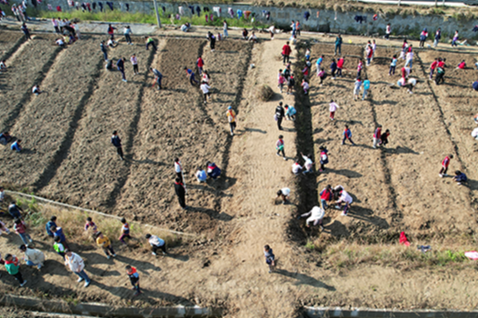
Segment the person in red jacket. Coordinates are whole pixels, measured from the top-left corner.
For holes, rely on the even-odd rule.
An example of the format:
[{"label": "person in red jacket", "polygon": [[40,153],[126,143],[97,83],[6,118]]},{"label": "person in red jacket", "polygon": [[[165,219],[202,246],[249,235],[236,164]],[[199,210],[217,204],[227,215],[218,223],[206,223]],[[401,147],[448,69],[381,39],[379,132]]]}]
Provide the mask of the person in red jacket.
[{"label": "person in red jacket", "polygon": [[204,62],[201,56],[199,56],[196,63],[199,71],[200,76],[203,72],[203,70]]},{"label": "person in red jacket", "polygon": [[344,63],[344,57],[342,57],[338,59],[337,64],[337,77],[342,77],[342,71]]},{"label": "person in red jacket", "polygon": [[285,42],[287,43],[282,47],[282,53],[281,53],[283,57],[283,64],[286,65],[286,59],[288,64],[290,60],[291,48],[289,45],[289,42]]},{"label": "person in red jacket", "polygon": [[453,156],[451,153],[448,157],[447,155],[442,162],[442,167],[438,176],[443,177],[448,175],[446,174],[450,161],[453,157]]},{"label": "person in red jacket", "polygon": [[320,193],[321,208],[325,210],[328,207],[327,202],[328,200],[329,202],[333,200],[333,196],[332,192],[331,185],[327,185]]},{"label": "person in red jacket", "polygon": [[373,137],[373,148],[375,149],[380,138],[381,134],[381,130],[382,126],[380,125],[378,125],[374,132]]},{"label": "person in red jacket", "polygon": [[433,61],[430,67],[430,72],[429,79],[432,80],[432,77],[434,72],[438,65],[438,58],[435,58],[434,63]]}]

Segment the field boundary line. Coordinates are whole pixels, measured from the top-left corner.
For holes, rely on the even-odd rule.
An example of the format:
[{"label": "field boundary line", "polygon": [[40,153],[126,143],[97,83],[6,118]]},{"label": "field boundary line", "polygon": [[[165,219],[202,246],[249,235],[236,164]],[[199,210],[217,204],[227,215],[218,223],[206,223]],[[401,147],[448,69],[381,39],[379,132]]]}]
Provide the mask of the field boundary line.
[{"label": "field boundary line", "polygon": [[[85,208],[83,208],[60,202],[55,201],[41,197],[32,194],[28,194],[9,190],[5,190],[6,193],[24,197],[33,198],[36,200],[48,203],[49,204],[61,206],[66,208],[78,210],[103,216],[104,217],[114,218],[120,220],[122,217],[97,211]],[[143,226],[145,226],[168,232],[175,234],[195,237],[195,234],[186,233],[167,229],[157,227],[149,224],[139,223]]]}]

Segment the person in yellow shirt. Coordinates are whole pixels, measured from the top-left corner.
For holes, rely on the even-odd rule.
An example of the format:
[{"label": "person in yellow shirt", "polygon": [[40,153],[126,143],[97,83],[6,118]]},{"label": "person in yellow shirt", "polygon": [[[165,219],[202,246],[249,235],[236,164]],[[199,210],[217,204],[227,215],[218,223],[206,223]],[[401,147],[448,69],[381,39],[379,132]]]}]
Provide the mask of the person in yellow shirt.
[{"label": "person in yellow shirt", "polygon": [[234,110],[233,111],[232,106],[228,106],[228,109],[226,113],[226,116],[228,120],[230,126],[231,136],[235,135],[234,134],[234,131],[236,127],[236,114]]},{"label": "person in yellow shirt", "polygon": [[104,235],[100,232],[98,232],[96,241],[97,245],[101,247],[104,251],[108,259],[110,259],[111,256],[116,257],[116,255],[113,249],[112,243],[111,242],[109,238]]}]

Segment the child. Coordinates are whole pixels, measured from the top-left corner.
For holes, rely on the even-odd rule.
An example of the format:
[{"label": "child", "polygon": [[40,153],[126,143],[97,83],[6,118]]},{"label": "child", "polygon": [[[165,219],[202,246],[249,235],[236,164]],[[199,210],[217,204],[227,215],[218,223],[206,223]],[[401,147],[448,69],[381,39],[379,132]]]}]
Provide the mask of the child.
[{"label": "child", "polygon": [[14,228],[15,232],[19,235],[23,242],[28,248],[29,244],[33,243],[33,241],[29,234],[25,231],[27,231],[27,227],[25,223],[20,219],[16,219],[14,223]]},{"label": "child", "polygon": [[443,178],[445,176],[446,178],[447,174],[446,173],[451,159],[453,159],[453,155],[451,153],[448,157],[447,155],[442,162],[442,167],[440,171],[439,176]]},{"label": "child", "polygon": [[283,204],[286,204],[287,200],[289,197],[290,193],[290,189],[288,188],[284,188],[277,191],[277,197],[281,197],[283,201]]},{"label": "child", "polygon": [[319,85],[322,86],[323,81],[326,77],[327,75],[325,71],[323,70],[321,70],[318,75],[318,76],[320,80]]},{"label": "child", "polygon": [[302,86],[304,93],[304,95],[307,95],[308,94],[309,86],[308,82],[304,79],[303,80],[301,86]]},{"label": "child", "polygon": [[338,77],[342,77],[342,73],[344,62],[344,57],[342,57],[338,59],[337,64],[337,75]]},{"label": "child", "polygon": [[61,227],[53,226],[52,225],[51,230],[54,234],[54,237],[59,237],[60,239],[60,241],[66,249],[69,249],[69,247],[66,241],[66,238]]},{"label": "child", "polygon": [[324,228],[322,224],[324,215],[325,215],[325,211],[321,208],[316,206],[314,206],[311,211],[308,212],[301,215],[300,217],[308,217],[306,221],[306,226],[310,228],[309,222],[313,222],[314,227],[315,226],[319,224],[322,231]]},{"label": "child", "polygon": [[357,73],[357,78],[360,78],[361,72],[363,67],[363,63],[362,59],[360,59],[358,60]]},{"label": "child", "polygon": [[9,254],[7,254],[5,258],[5,265],[7,272],[11,275],[20,283],[20,287],[23,287],[27,282],[28,281],[24,280],[20,271],[20,266],[18,258],[16,256]]},{"label": "child", "polygon": [[357,78],[354,85],[353,97],[354,101],[359,97],[360,90],[362,83],[361,79],[362,78],[358,77]]},{"label": "child", "polygon": [[389,37],[391,33],[391,26],[389,22],[386,27],[386,35],[383,37],[388,40],[389,40]]},{"label": "child", "polygon": [[195,76],[194,72],[186,67],[184,67],[185,73],[186,71],[187,78],[189,78],[190,83],[193,87],[194,86],[199,83],[198,82],[195,78]]},{"label": "child", "polygon": [[362,101],[367,97],[367,93],[370,88],[370,82],[366,76],[365,79],[363,83],[363,88],[364,88],[363,92]]},{"label": "child", "polygon": [[269,273],[272,273],[272,271],[275,265],[275,257],[272,250],[269,245],[265,245],[264,248],[264,254],[266,261],[266,263],[269,267]]},{"label": "child", "polygon": [[378,145],[383,146],[387,144],[388,144],[388,138],[390,134],[390,131],[387,129],[382,135],[381,133],[380,140],[380,144]]},{"label": "child", "polygon": [[57,226],[56,223],[57,218],[56,216],[52,216],[50,219],[50,221],[46,223],[45,228],[46,231],[48,236],[52,238],[55,236],[51,230],[52,225],[53,226]]},{"label": "child", "polygon": [[230,126],[230,130],[231,136],[234,136],[234,131],[236,127],[236,114],[234,110],[233,111],[232,106],[228,106],[228,109],[226,113],[226,116],[228,120]]},{"label": "child", "polygon": [[207,172],[208,176],[215,180],[221,175],[221,169],[213,162],[207,162],[206,167],[207,165]]},{"label": "child", "polygon": [[280,153],[282,153],[283,159],[286,160],[284,148],[284,144],[283,137],[282,135],[279,135],[278,140],[276,143],[277,156],[280,156]]},{"label": "child", "polygon": [[152,247],[153,250],[152,255],[157,256],[156,251],[161,248],[163,255],[167,255],[165,241],[158,237],[154,235],[148,234],[146,234],[146,240],[147,238],[149,242]]},{"label": "child", "polygon": [[[284,84],[286,83],[286,80],[282,73],[282,70],[279,70],[278,79],[278,88],[280,89],[280,93],[282,93]],[[306,78],[306,74],[304,72],[304,78]],[[306,68],[307,70],[307,65]]]},{"label": "child", "polygon": [[328,207],[327,202],[328,201],[332,201],[333,197],[332,188],[331,190],[331,185],[327,185],[320,193],[321,206],[324,210]]},{"label": "child", "polygon": [[301,155],[305,162],[304,165],[305,171],[303,171],[303,175],[304,174],[311,172],[312,172],[312,167],[314,163],[313,162],[311,159],[311,155],[309,153],[306,157],[302,152]]},{"label": "child", "polygon": [[133,287],[133,290],[136,290],[136,293],[133,295],[135,296],[139,296],[137,295],[141,294],[139,282],[139,275],[135,267],[133,267],[129,265],[128,264],[125,268],[128,276]]},{"label": "child", "polygon": [[93,221],[91,217],[87,217],[86,222],[84,229],[86,231],[91,230],[95,235],[97,232],[97,227],[95,223]]},{"label": "child", "polygon": [[408,44],[406,39],[403,41],[402,48],[399,58],[404,60],[405,59],[405,55],[408,48]]},{"label": "child", "polygon": [[457,170],[456,172],[455,170],[455,177],[453,177],[453,179],[456,183],[457,181],[457,185],[462,185],[462,183],[467,181],[467,177],[464,172],[463,174],[462,172]]},{"label": "child", "polygon": [[123,244],[127,244],[126,243],[124,239],[126,238],[131,239],[133,238],[130,236],[130,228],[128,223],[127,223],[125,218],[122,218],[121,220],[122,226],[122,230],[121,228],[122,233],[120,237],[119,236],[119,241],[123,243]]},{"label": "child", "polygon": [[103,250],[107,257],[107,259],[110,259],[111,256],[116,257],[116,255],[113,249],[112,243],[111,242],[108,237],[104,236],[101,232],[98,232],[96,242],[98,246],[102,247]]},{"label": "child", "polygon": [[317,75],[320,73],[321,69],[321,65],[323,61],[324,57],[324,55],[321,55],[317,61],[316,60]]},{"label": "child", "polygon": [[293,106],[289,105],[285,105],[285,115],[287,120],[293,120],[294,122],[295,118],[296,110]]},{"label": "child", "polygon": [[379,141],[381,138],[381,130],[382,126],[380,125],[378,125],[375,130],[373,136],[373,148],[376,149],[377,144],[380,144]]},{"label": "child", "polygon": [[335,113],[338,107],[339,109],[339,106],[332,100],[331,99],[329,106],[329,116],[330,120],[334,120]]},{"label": "child", "polygon": [[10,231],[2,221],[0,221],[0,235],[2,235],[4,231],[5,232],[8,234],[10,234]]},{"label": "child", "polygon": [[371,61],[371,59],[373,55],[373,50],[372,46],[369,40],[369,45],[367,46],[366,53],[366,58],[367,64],[365,65],[369,66]]},{"label": "child", "polygon": [[377,47],[375,39],[373,39],[372,42],[372,47],[373,51],[372,54],[371,61],[373,61],[373,58],[376,51],[376,47]]},{"label": "child", "polygon": [[335,80],[335,74],[337,70],[337,64],[335,59],[332,59],[332,62],[330,67],[331,71],[332,80]]},{"label": "child", "polygon": [[137,58],[135,54],[133,54],[130,58],[130,62],[131,62],[133,67],[134,75],[138,75],[139,74],[138,69],[138,63]]},{"label": "child", "polygon": [[459,34],[458,30],[456,30],[453,38],[451,43],[451,47],[455,46],[455,47],[457,46],[456,41],[457,41],[459,37]]},{"label": "child", "polygon": [[305,68],[302,71],[304,78],[305,79],[307,79],[309,75],[310,71],[310,62],[308,61],[307,60]]},{"label": "child", "polygon": [[299,159],[295,159],[295,160],[292,166],[292,173],[297,176],[298,175],[302,172],[303,168],[302,167],[299,163]]},{"label": "child", "polygon": [[[413,51],[410,51],[406,53],[406,60],[405,67],[409,66],[410,68],[411,69],[412,69],[413,61]],[[410,49],[411,47],[413,45],[410,45]]]},{"label": "child", "polygon": [[336,202],[337,205],[336,206],[337,209],[340,209],[342,205],[343,202],[344,204],[344,209],[341,215],[343,216],[347,216],[348,212],[353,201],[353,198],[342,188],[343,189],[338,191],[340,192],[338,192],[340,196],[338,200]]},{"label": "child", "polygon": [[306,61],[309,61],[310,59],[311,52],[309,48],[307,48],[305,53],[305,57]]},{"label": "child", "polygon": [[465,60],[462,60],[462,62],[458,64],[457,68],[455,69],[465,69],[466,65]]},{"label": "child", "polygon": [[11,144],[11,150],[13,151],[20,152],[22,151],[22,147],[21,144],[22,140],[20,139],[17,140]]},{"label": "child", "polygon": [[56,253],[63,257],[64,260],[65,258],[65,248],[63,244],[59,241],[61,240],[60,237],[56,236],[58,237],[54,237],[54,244],[53,246]]},{"label": "child", "polygon": [[320,162],[321,166],[319,171],[322,172],[325,170],[325,165],[328,164],[328,151],[325,146],[321,146],[319,147],[320,153]]},{"label": "child", "polygon": [[395,74],[395,71],[397,63],[397,59],[396,55],[393,55],[390,66],[389,75],[390,76]]},{"label": "child", "polygon": [[200,76],[203,72],[203,70],[204,62],[201,56],[198,56],[198,58],[196,62],[197,67],[198,67],[199,72]]},{"label": "child", "polygon": [[419,47],[423,48],[428,35],[427,28],[423,28],[425,29],[420,33],[420,38]]},{"label": "child", "polygon": [[201,89],[203,93],[204,100],[204,104],[207,104],[207,102],[210,98],[211,100],[211,94],[210,90],[211,88],[206,82],[202,82],[200,86]]},{"label": "child", "polygon": [[37,96],[41,94],[43,92],[40,89],[39,85],[34,85],[32,89],[32,93],[35,95],[37,95]]},{"label": "child", "polygon": [[432,77],[434,72],[438,65],[439,60],[437,59],[439,58],[435,58],[434,63],[433,61],[431,65],[430,66],[430,72],[429,79],[432,80]]},{"label": "child", "polygon": [[348,125],[345,125],[345,130],[344,128],[343,136],[344,136],[342,141],[342,145],[344,145],[346,140],[349,140],[353,146],[354,145],[355,145],[351,138],[352,136],[351,130],[349,129]]},{"label": "child", "polygon": [[293,76],[293,74],[291,74],[288,79],[287,84],[287,94],[290,95],[288,94],[293,94],[294,84],[295,86],[295,80]]}]

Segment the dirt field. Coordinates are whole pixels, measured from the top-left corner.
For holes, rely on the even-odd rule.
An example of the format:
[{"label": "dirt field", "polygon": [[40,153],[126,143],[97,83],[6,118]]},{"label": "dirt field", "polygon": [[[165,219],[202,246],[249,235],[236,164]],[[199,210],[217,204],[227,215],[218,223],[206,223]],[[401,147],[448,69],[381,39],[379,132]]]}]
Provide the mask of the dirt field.
[{"label": "dirt field", "polygon": [[[197,234],[195,238],[172,249],[169,257],[153,257],[147,248],[121,247],[114,239],[118,257],[108,261],[99,249],[79,238],[72,238],[74,250],[84,257],[94,282],[86,291],[63,266],[42,229],[34,233],[36,247],[47,252],[47,262],[42,272],[24,266],[28,287],[20,290],[14,280],[2,272],[2,291],[20,294],[103,302],[114,305],[141,306],[178,304],[225,307],[227,317],[299,317],[301,305],[476,309],[477,303],[473,264],[408,267],[372,257],[333,267],[327,258],[333,248],[353,256],[353,244],[414,255],[416,245],[441,237],[440,245],[432,240],[437,251],[452,241],[458,249],[475,245],[474,232],[476,186],[475,141],[471,138],[474,92],[470,89],[475,70],[455,71],[454,67],[464,55],[470,68],[475,63],[472,55],[439,52],[449,63],[445,85],[428,84],[425,72],[436,52],[416,52],[412,76],[419,80],[413,95],[392,86],[400,77],[401,60],[395,76],[388,76],[389,58],[398,50],[380,45],[372,65],[363,70],[372,83],[368,100],[352,101],[357,58],[363,55],[363,47],[344,45],[341,52],[346,56],[344,78],[326,79],[322,87],[315,76],[315,59],[324,53],[324,67],[328,72],[334,47],[327,43],[311,44],[313,69],[310,94],[282,95],[277,88],[277,72],[283,65],[279,55],[286,36],[280,34],[276,40],[253,44],[232,40],[217,43],[216,52],[211,52],[205,39],[162,38],[158,52],[145,51],[143,46],[121,45],[108,54],[115,59],[137,53],[141,75],[133,77],[130,62],[126,62],[127,83],[121,82],[119,72],[105,72],[98,37],[87,38],[61,51],[43,37],[24,44],[6,61],[16,71],[0,75],[1,98],[9,101],[0,106],[0,115],[16,137],[24,140],[25,151],[19,154],[3,148],[2,183],[38,190],[39,194],[56,200],[123,216],[160,227]],[[309,229],[296,217],[318,203],[318,192],[328,184],[345,186],[355,200],[348,218],[333,208],[326,211],[325,230]],[[202,55],[212,78],[213,100],[205,105],[199,88],[190,85],[183,66],[194,68],[198,55]],[[182,211],[173,190],[173,160],[176,156],[182,159],[188,192],[188,210]],[[462,168],[471,180],[467,186],[457,187],[450,178],[438,178],[441,160],[449,153],[455,154],[448,173]],[[313,152],[316,173],[295,178],[290,172],[292,161],[302,152]],[[210,160],[224,170],[220,180],[199,184],[194,179],[195,169]],[[299,113],[297,122],[285,121],[280,132],[272,116],[279,101],[295,105]],[[124,272],[125,263],[139,268],[145,294],[135,300]],[[391,131],[390,144],[380,149],[372,149],[372,134],[377,123]],[[262,251],[264,244],[271,244],[279,264],[276,273],[268,274]],[[0,239],[0,252],[17,254],[20,238],[15,233]],[[127,160],[121,162],[110,143],[111,131],[119,130]],[[230,137],[225,112],[229,104],[237,111],[238,127],[235,137]],[[330,162],[325,173],[318,173],[320,145],[328,146]],[[257,88],[266,83],[276,92],[270,101],[262,102],[255,97]],[[145,71],[151,66],[162,72],[164,90],[151,89],[153,75]],[[290,204],[282,205],[274,201],[278,188],[291,187]],[[350,125],[356,146],[340,145],[344,124]],[[403,229],[414,243],[409,250],[396,246],[397,236]],[[275,155],[275,143],[279,134],[284,134],[286,161]],[[332,123],[328,117],[328,104],[333,98],[340,106]],[[37,80],[47,93],[33,97],[28,92]],[[293,53],[293,69],[298,76],[304,62]],[[16,63],[36,56],[38,63],[26,64]],[[7,89],[15,82],[20,89]],[[365,40],[354,37],[354,43]]]},{"label": "dirt field", "polygon": [[10,57],[8,53],[10,53],[12,49],[16,46],[22,37],[22,34],[15,32],[2,31],[0,34],[0,58],[1,60],[6,59]]}]

